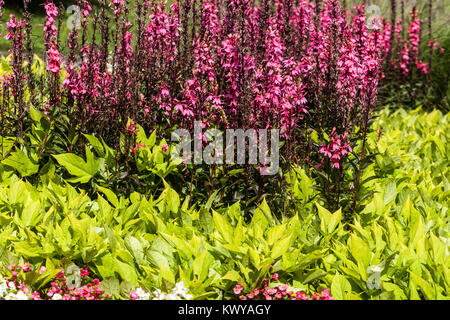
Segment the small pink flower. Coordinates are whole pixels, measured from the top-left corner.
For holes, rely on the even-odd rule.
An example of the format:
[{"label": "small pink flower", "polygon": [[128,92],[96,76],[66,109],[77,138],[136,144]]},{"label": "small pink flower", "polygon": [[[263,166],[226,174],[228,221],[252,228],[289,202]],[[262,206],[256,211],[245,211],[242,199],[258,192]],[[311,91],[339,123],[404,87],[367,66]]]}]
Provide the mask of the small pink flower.
[{"label": "small pink flower", "polygon": [[39,293],[36,291],[31,294],[32,300],[42,300]]},{"label": "small pink flower", "polygon": [[286,291],[287,290],[289,286],[286,284],[282,284],[284,285],[279,285],[278,287],[280,291]]},{"label": "small pink flower", "polygon": [[243,288],[241,285],[237,284],[233,290],[235,294],[240,294],[242,292]]},{"label": "small pink flower", "polygon": [[86,269],[81,269],[80,271],[80,275],[83,276],[89,276],[90,272]]}]

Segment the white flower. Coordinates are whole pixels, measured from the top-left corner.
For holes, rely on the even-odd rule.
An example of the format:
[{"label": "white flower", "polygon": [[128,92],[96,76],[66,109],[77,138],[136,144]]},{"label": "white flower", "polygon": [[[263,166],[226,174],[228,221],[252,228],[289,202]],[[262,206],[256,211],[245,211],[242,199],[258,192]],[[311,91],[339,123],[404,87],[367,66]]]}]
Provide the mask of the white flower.
[{"label": "white flower", "polygon": [[20,292],[19,290],[16,294],[15,300],[29,300],[29,298],[24,292],[20,290]]},{"label": "white flower", "polygon": [[15,294],[11,293],[8,293],[5,297],[4,299],[7,300],[15,300]]},{"label": "white flower", "polygon": [[[185,287],[184,282],[180,282],[175,284],[175,286],[171,292],[167,293],[163,292],[159,289],[154,290],[151,295],[153,300],[180,300],[184,299],[188,300],[192,300],[192,295],[187,293],[189,290]],[[137,301],[138,300],[144,300],[151,299],[150,293],[145,292],[140,288],[136,288],[135,292],[138,297]]]},{"label": "white flower", "polygon": [[192,300],[193,296],[190,294],[184,294],[183,297],[187,300]]},{"label": "white flower", "polygon": [[166,300],[167,295],[166,293],[162,293],[159,295],[154,297],[153,300]]},{"label": "white flower", "polygon": [[150,297],[150,293],[145,292],[142,288],[137,288],[135,291],[135,292],[138,296],[137,300],[148,300]]},{"label": "white flower", "polygon": [[156,289],[153,293],[155,296],[159,296],[161,294],[161,290],[160,289]]},{"label": "white flower", "polygon": [[53,295],[52,300],[62,300],[62,296],[59,294],[57,293]]},{"label": "white flower", "polygon": [[16,290],[16,286],[15,286],[14,282],[10,281],[11,282],[7,282],[9,283],[7,284],[9,289],[12,290]]},{"label": "white flower", "polygon": [[175,284],[175,290],[182,290],[186,289],[183,281],[180,282]]},{"label": "white flower", "polygon": [[165,300],[181,300],[179,296],[178,298],[178,295],[172,293],[167,295]]}]

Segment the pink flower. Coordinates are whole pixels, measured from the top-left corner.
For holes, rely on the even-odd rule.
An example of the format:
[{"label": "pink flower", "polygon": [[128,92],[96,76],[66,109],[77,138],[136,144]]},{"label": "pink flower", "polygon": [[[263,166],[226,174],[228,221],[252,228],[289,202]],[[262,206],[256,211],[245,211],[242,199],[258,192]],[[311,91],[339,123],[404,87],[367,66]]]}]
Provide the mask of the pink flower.
[{"label": "pink flower", "polygon": [[284,285],[279,285],[278,288],[280,291],[285,291],[290,287],[286,284],[282,284]]},{"label": "pink flower", "polygon": [[32,300],[42,300],[40,296],[39,292],[36,291],[31,294]]},{"label": "pink flower", "polygon": [[233,290],[235,294],[240,294],[242,292],[243,288],[241,285],[237,284]]},{"label": "pink flower", "polygon": [[59,52],[56,48],[56,46],[53,46],[48,52],[49,59],[49,63],[46,69],[56,74],[58,74],[61,68],[61,57]]},{"label": "pink flower", "polygon": [[83,276],[89,276],[90,272],[89,273],[88,269],[81,269],[80,271],[80,275]]}]

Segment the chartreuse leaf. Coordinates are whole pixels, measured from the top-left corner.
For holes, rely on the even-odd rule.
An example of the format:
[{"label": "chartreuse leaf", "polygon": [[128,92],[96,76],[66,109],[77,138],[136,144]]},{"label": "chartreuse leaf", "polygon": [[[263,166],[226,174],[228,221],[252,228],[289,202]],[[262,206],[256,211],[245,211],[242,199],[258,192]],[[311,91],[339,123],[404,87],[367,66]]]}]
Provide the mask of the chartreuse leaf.
[{"label": "chartreuse leaf", "polygon": [[0,137],[0,160],[4,159],[3,158],[7,153],[13,146],[14,144],[15,138],[11,137]]},{"label": "chartreuse leaf", "polygon": [[267,203],[265,197],[258,207],[255,211],[255,215],[257,211],[261,211],[264,215],[269,223],[272,225],[276,222],[276,218],[272,215],[270,208]]},{"label": "chartreuse leaf", "polygon": [[410,272],[410,275],[413,282],[419,287],[421,291],[424,295],[427,300],[435,300],[436,298],[435,290],[433,288],[429,283],[419,276],[413,272]]},{"label": "chartreuse leaf", "polygon": [[20,173],[22,177],[26,177],[37,173],[39,169],[39,165],[35,164],[28,156],[24,151],[18,149],[18,150],[10,154],[6,159],[2,160],[2,164],[9,166],[16,170]]},{"label": "chartreuse leaf", "polygon": [[127,281],[131,283],[136,283],[137,281],[137,274],[134,267],[127,263],[125,263],[119,260],[117,260],[117,266],[119,274],[121,275],[122,279]]},{"label": "chartreuse leaf", "polygon": [[156,141],[156,130],[154,130],[148,139],[143,128],[138,124],[136,124],[137,134],[136,132],[136,137],[137,141],[144,145],[149,151],[155,145]]},{"label": "chartreuse leaf", "polygon": [[347,299],[348,295],[351,290],[351,285],[349,281],[342,275],[336,274],[333,279],[331,285],[331,295],[337,300],[343,300]]},{"label": "chartreuse leaf", "polygon": [[280,239],[283,235],[286,229],[286,224],[282,224],[273,227],[269,229],[267,237],[268,244],[271,245],[276,241]]},{"label": "chartreuse leaf", "polygon": [[53,156],[58,162],[61,165],[66,168],[66,169],[70,174],[76,177],[68,180],[71,182],[87,183],[98,171],[100,167],[100,162],[94,159],[91,151],[86,148],[87,163],[80,157],[74,154],[69,153],[54,155]]},{"label": "chartreuse leaf", "polygon": [[213,214],[213,220],[217,230],[218,230],[223,239],[228,243],[232,243],[233,233],[233,229],[231,225],[225,217],[216,212],[216,211],[212,210]]},{"label": "chartreuse leaf", "polygon": [[142,264],[144,257],[144,251],[142,245],[140,241],[134,237],[130,235],[127,235],[125,239],[125,243],[127,247],[131,252],[136,261],[137,264]]},{"label": "chartreuse leaf", "polygon": [[165,266],[161,266],[160,271],[159,269],[160,284],[162,281],[162,279],[164,279],[170,283],[173,284],[175,284],[175,276],[170,269],[166,268]]},{"label": "chartreuse leaf", "polygon": [[207,250],[205,250],[197,257],[196,257],[192,265],[193,270],[195,275],[198,279],[201,283],[202,282],[207,278],[209,270],[209,255]]},{"label": "chartreuse leaf", "polygon": [[272,250],[271,257],[274,259],[276,259],[281,256],[287,252],[290,246],[290,243],[292,235],[290,235],[280,240],[275,243]]},{"label": "chartreuse leaf", "polygon": [[390,202],[394,200],[397,194],[396,184],[394,180],[390,180],[387,185],[384,194],[384,205],[386,205],[390,203]]},{"label": "chartreuse leaf", "polygon": [[170,212],[177,213],[181,203],[180,200],[178,193],[170,187],[170,186],[163,178],[163,182],[165,186],[166,187],[161,196],[164,200],[165,205],[166,204],[167,208]]},{"label": "chartreuse leaf", "polygon": [[220,278],[223,280],[229,280],[233,282],[241,282],[242,280],[241,276],[240,275],[237,271],[233,270],[229,270],[225,275]]},{"label": "chartreuse leaf", "polygon": [[355,234],[352,234],[349,239],[348,242],[349,249],[353,257],[355,258],[356,262],[360,263],[363,266],[364,270],[369,266],[371,258],[371,251],[369,247],[365,242],[365,241],[360,238]]},{"label": "chartreuse leaf", "polygon": [[120,284],[119,279],[113,277],[110,277],[106,278],[99,283],[100,288],[107,294],[111,296],[115,296],[120,293],[119,292],[120,288]]},{"label": "chartreuse leaf", "polygon": [[100,157],[104,157],[105,155],[105,151],[102,143],[99,139],[94,136],[87,134],[83,134],[89,142]]},{"label": "chartreuse leaf", "polygon": [[342,217],[342,213],[340,208],[335,213],[331,214],[327,209],[323,208],[320,204],[316,203],[316,205],[318,209],[318,213],[321,220],[321,231],[325,234],[331,234],[339,223],[340,223]]},{"label": "chartreuse leaf", "polygon": [[98,186],[98,189],[105,194],[109,202],[117,209],[119,208],[119,202],[117,197],[115,193],[112,191],[104,187],[100,186]]}]

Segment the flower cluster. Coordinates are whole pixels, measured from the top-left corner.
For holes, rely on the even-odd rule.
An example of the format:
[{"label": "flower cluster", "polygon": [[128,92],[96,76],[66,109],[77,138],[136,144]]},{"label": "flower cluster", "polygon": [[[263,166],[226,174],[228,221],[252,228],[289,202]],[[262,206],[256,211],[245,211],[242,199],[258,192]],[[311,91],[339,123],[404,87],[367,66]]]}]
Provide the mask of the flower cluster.
[{"label": "flower cluster", "polygon": [[14,44],[17,41],[23,41],[25,21],[21,20],[17,20],[14,14],[10,14],[10,19],[6,24],[6,31],[9,33],[3,37],[7,40],[13,40]]},{"label": "flower cluster", "polygon": [[[91,279],[89,270],[81,268],[79,273],[80,281],[80,287],[70,286],[65,275],[63,270],[60,270],[54,278],[49,284],[49,287],[36,291],[31,292],[31,288],[27,286],[23,280],[27,272],[31,272],[34,268],[28,262],[22,266],[7,266],[10,273],[10,277],[6,279],[0,278],[0,297],[11,300],[25,299],[38,300],[104,300],[110,297],[104,294],[103,290],[99,286],[99,279]],[[49,272],[43,265],[37,270],[40,275]]]},{"label": "flower cluster", "polygon": [[61,58],[60,54],[55,45],[53,45],[51,49],[48,52],[48,56],[49,60],[47,69],[55,74],[58,74],[61,68]]},{"label": "flower cluster", "polygon": [[353,151],[348,140],[348,135],[346,131],[341,137],[336,132],[336,128],[333,128],[331,135],[331,139],[330,143],[326,145],[322,145],[322,146],[319,152],[329,158],[332,164],[332,168],[339,168],[342,157]]},{"label": "flower cluster", "polygon": [[[396,38],[398,42],[399,50],[399,57],[392,62],[395,69],[399,67],[404,77],[409,74],[410,74],[415,66],[417,70],[424,74],[428,74],[430,71],[429,63],[420,59],[419,53],[419,49],[421,41],[421,21],[418,15],[418,9],[416,8],[410,11],[411,20],[407,29],[408,37],[402,40],[401,33],[403,29],[401,25],[402,21],[398,20],[395,27],[396,33]],[[428,45],[433,48],[440,48],[438,43],[431,40]]]},{"label": "flower cluster", "polygon": [[47,0],[45,5],[46,15],[46,21],[44,25],[44,40],[47,52],[48,59],[48,63],[47,70],[48,70],[55,74],[58,74],[61,68],[61,56],[58,50],[57,45],[57,32],[56,21],[58,14],[57,8],[53,2]]},{"label": "flower cluster", "polygon": [[29,300],[30,298],[28,294],[27,296],[28,290],[25,288],[16,287],[16,283],[7,279],[4,279],[0,274],[0,300]]},{"label": "flower cluster", "polygon": [[189,289],[185,288],[184,282],[178,282],[175,286],[170,293],[165,293],[158,289],[151,293],[145,291],[141,288],[138,288],[134,291],[130,291],[130,299],[133,300],[192,300],[192,295],[188,293]]},{"label": "flower cluster", "polygon": [[271,278],[265,278],[263,282],[261,287],[253,290],[247,294],[243,294],[243,285],[238,284],[234,287],[233,292],[238,295],[240,300],[335,300],[330,295],[329,289],[323,290],[320,294],[314,293],[311,295],[307,295],[304,291],[293,288],[286,284],[274,283],[270,283],[272,280],[277,281],[278,279],[278,274],[274,273]]}]

